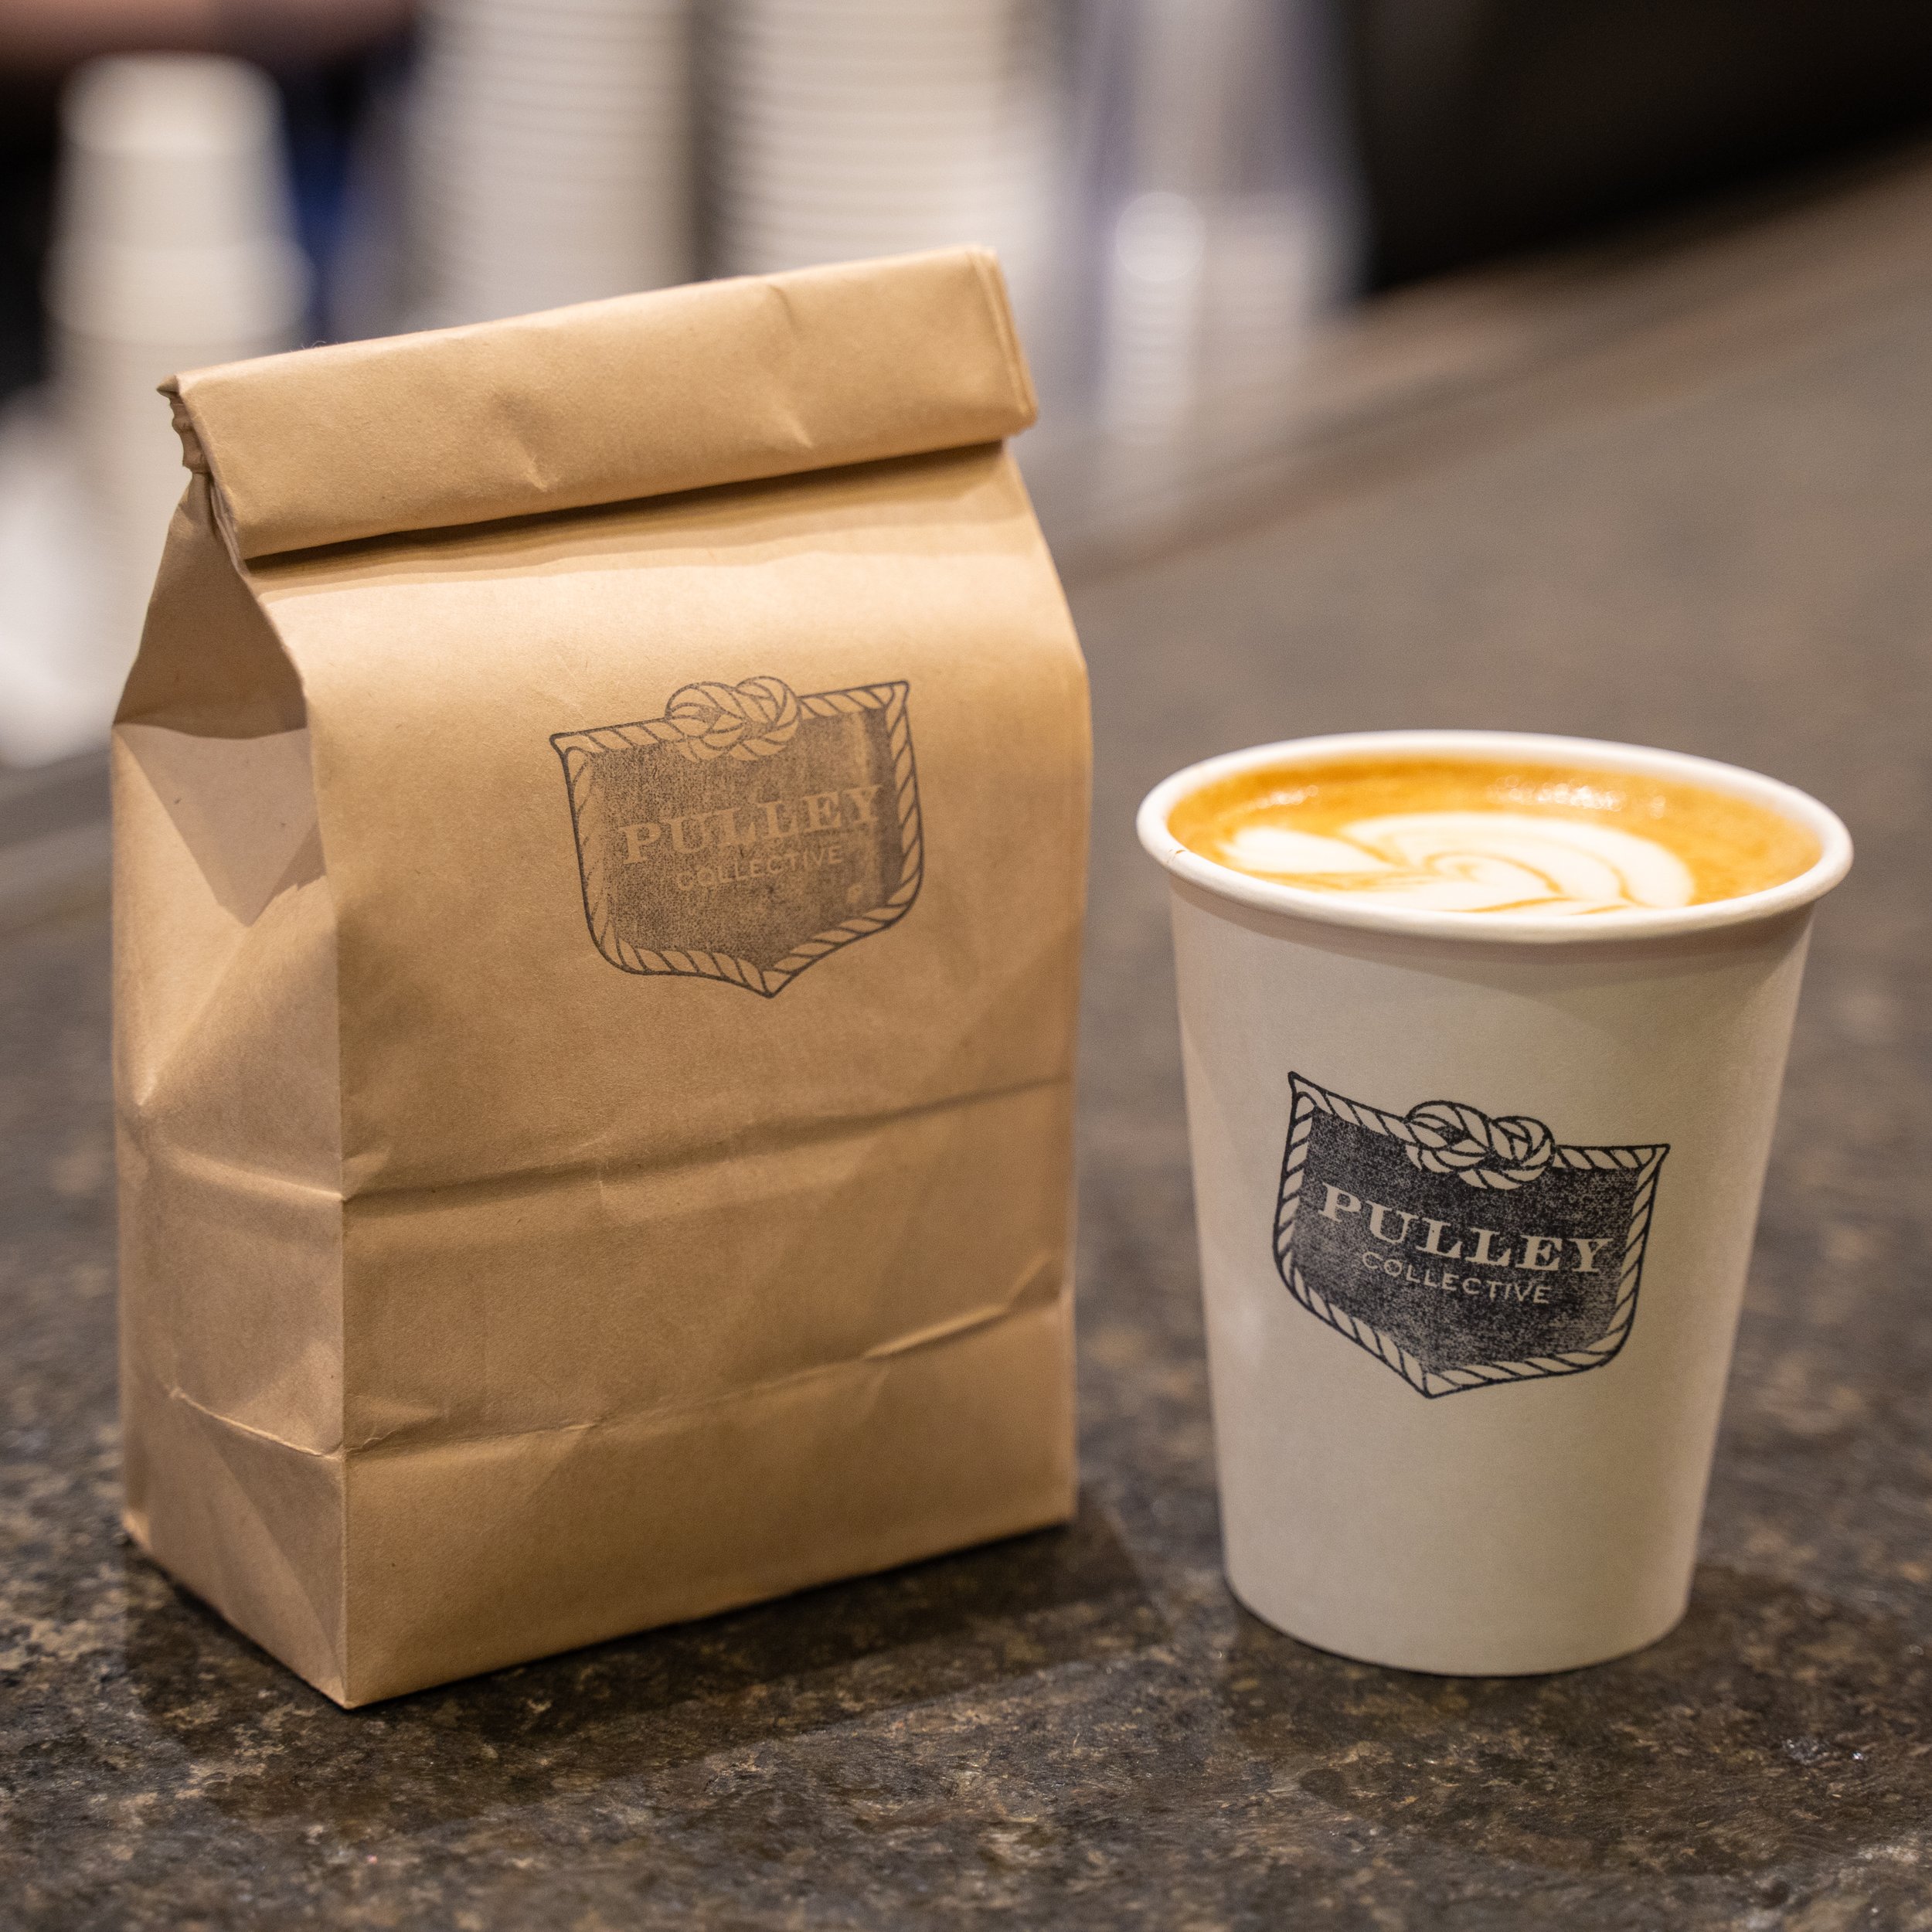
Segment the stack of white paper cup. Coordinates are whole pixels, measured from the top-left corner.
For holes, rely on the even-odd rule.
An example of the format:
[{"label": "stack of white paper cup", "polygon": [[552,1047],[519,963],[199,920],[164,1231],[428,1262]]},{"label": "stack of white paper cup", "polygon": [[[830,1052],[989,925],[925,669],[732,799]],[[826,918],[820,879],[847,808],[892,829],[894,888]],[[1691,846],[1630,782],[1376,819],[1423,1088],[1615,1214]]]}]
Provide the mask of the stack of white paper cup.
[{"label": "stack of white paper cup", "polygon": [[1161,440],[1219,407],[1252,431],[1267,433],[1268,406],[1284,403],[1294,359],[1315,318],[1341,294],[1349,277],[1352,246],[1349,196],[1324,100],[1334,85],[1327,52],[1305,4],[1281,5],[1277,0],[1121,0],[1099,22],[1112,98],[1103,111],[1119,162],[1103,196],[1104,249],[1100,412],[1106,427],[1132,440]]},{"label": "stack of white paper cup", "polygon": [[[1234,1593],[1262,1618],[1319,1646],[1376,1663],[1457,1674],[1551,1672],[1611,1658],[1658,1638],[1682,1615],[1814,903],[1845,873],[1852,854],[1844,826],[1818,801],[1757,774],[1673,753],[1592,742],[1486,732],[1392,732],[1273,745],[1207,761],[1158,786],[1140,810],[1141,841],[1168,871],[1226,1559]],[[1168,821],[1182,798],[1241,772],[1361,757],[1528,761],[1638,774],[1749,801],[1811,835],[1818,859],[1785,883],[1732,899],[1591,917],[1440,913],[1351,893],[1312,893],[1222,868],[1181,845]]]},{"label": "stack of white paper cup", "polygon": [[47,288],[60,408],[104,549],[106,612],[98,643],[76,642],[94,661],[74,669],[117,682],[131,657],[171,513],[184,485],[180,445],[155,386],[177,371],[249,357],[291,345],[298,331],[309,282],[305,260],[293,237],[274,90],[259,70],[226,58],[158,54],[114,57],[91,63],[75,77],[63,105],[64,166]]},{"label": "stack of white paper cup", "polygon": [[434,0],[427,10],[413,131],[413,226],[420,286],[410,320],[426,326],[489,319],[680,282],[692,273],[689,0]]},{"label": "stack of white paper cup", "polygon": [[1023,327],[1036,322],[1046,289],[1060,170],[1060,102],[1050,22],[1037,0],[730,0],[718,18],[716,116],[718,264],[727,273],[760,273],[968,242],[988,243],[998,251]]}]

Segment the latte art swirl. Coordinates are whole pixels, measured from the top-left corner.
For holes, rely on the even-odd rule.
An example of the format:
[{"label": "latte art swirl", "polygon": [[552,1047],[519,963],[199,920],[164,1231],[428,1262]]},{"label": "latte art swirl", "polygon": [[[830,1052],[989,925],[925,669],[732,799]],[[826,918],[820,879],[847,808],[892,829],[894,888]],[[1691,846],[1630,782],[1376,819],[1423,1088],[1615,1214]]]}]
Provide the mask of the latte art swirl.
[{"label": "latte art swirl", "polygon": [[1648,838],[1609,826],[1504,811],[1444,810],[1356,819],[1330,836],[1264,824],[1243,825],[1227,840],[1226,862],[1243,871],[1312,889],[1372,894],[1397,903],[1437,910],[1588,914],[1624,909],[1681,906],[1692,902],[1696,884],[1687,866],[1665,847]]},{"label": "latte art swirl", "polygon": [[1300,891],[1353,896],[1423,912],[1500,917],[1590,917],[1672,910],[1761,890],[1800,874],[1818,857],[1818,842],[1798,825],[1752,801],[1674,779],[1585,767],[1420,755],[1252,767],[1208,783],[1170,808],[1168,828],[1184,846],[1214,863]]}]

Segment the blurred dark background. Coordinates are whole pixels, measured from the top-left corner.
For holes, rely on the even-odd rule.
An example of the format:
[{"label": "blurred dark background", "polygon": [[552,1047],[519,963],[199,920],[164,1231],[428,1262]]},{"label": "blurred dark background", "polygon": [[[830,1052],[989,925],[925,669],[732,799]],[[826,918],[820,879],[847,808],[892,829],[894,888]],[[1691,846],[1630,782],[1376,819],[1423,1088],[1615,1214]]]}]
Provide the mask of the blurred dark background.
[{"label": "blurred dark background", "polygon": [[[1344,113],[1362,189],[1362,288],[1369,292],[1577,238],[1685,202],[1893,142],[1932,118],[1932,9],[1915,0],[1336,0],[1332,21]],[[29,28],[33,0],[9,0],[17,24],[0,38],[0,389],[14,390],[46,375],[47,346],[39,293],[53,213],[60,92],[70,66],[91,53],[148,46],[219,46],[269,63],[284,101],[291,165],[304,240],[326,265],[338,240],[349,155],[369,102],[408,57],[405,8],[369,4],[336,11],[199,12],[173,6],[114,10],[49,6],[47,23]]]},{"label": "blurred dark background", "polygon": [[[1020,454],[1051,530],[1106,519],[1139,487],[1176,500],[1308,435],[1310,350],[1400,291],[1486,274],[1702,208],[1791,199],[1909,146],[1932,116],[1932,8],[1914,0],[5,0],[0,9],[0,767],[39,765],[98,747],[134,642],[179,471],[154,384],[173,370],[286,347],[501,316],[690,279],[978,240],[999,248],[1045,407]],[[204,307],[198,290],[250,294]]]},{"label": "blurred dark background", "polygon": [[[1345,54],[1345,98],[1364,195],[1364,287],[1377,290],[1577,236],[1680,202],[1898,138],[1932,117],[1932,10],[1913,0],[1337,0],[1335,35]],[[63,7],[63,21],[0,39],[0,389],[16,389],[46,374],[46,336],[39,293],[53,211],[60,90],[70,66],[90,53],[139,46],[212,45],[270,60],[285,103],[291,164],[305,240],[326,263],[338,236],[349,154],[372,91],[407,54],[402,9],[362,8],[320,34],[304,21],[278,34],[253,19],[228,32],[158,7],[152,30],[132,5],[105,21]]]},{"label": "blurred dark background", "polygon": [[62,93],[74,70],[90,59],[119,53],[165,50],[227,53],[265,66],[284,103],[289,175],[303,241],[322,264],[332,261],[339,236],[350,155],[374,89],[409,57],[409,0],[341,0],[340,5],[317,5],[307,0],[243,0],[243,4],[199,5],[192,0],[5,0],[0,5],[0,396],[43,379],[49,372],[48,335],[42,291],[54,224]]},{"label": "blurred dark background", "polygon": [[1367,209],[1369,286],[1382,288],[1555,243],[1861,148],[1885,145],[1923,124],[1932,111],[1932,9],[1913,0],[1345,0],[1349,82]]}]

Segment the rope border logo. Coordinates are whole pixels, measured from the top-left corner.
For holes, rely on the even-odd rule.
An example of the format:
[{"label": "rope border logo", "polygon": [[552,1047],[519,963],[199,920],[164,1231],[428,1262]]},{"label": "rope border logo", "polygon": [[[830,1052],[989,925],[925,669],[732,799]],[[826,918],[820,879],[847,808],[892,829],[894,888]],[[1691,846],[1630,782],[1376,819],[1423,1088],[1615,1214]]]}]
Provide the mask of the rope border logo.
[{"label": "rope border logo", "polygon": [[[923,835],[904,681],[800,695],[778,678],[760,675],[734,685],[714,682],[691,683],[675,692],[660,717],[552,736],[568,785],[586,920],[597,950],[610,964],[631,974],[693,976],[723,981],[772,998],[808,967],[902,919],[917,898],[923,878]],[[621,757],[631,770],[642,753],[672,794],[697,778],[657,764],[663,758],[696,767],[760,766],[773,773],[839,738],[842,720],[848,737],[856,733],[869,770],[882,783],[781,802],[744,798],[672,822],[676,835],[700,819],[732,818],[732,841],[790,840],[794,871],[809,854],[800,849],[814,833],[855,837],[886,853],[896,835],[896,874],[882,879],[875,903],[865,905],[859,884],[849,888],[849,913],[804,935],[787,934],[760,964],[729,946],[653,945],[637,926],[616,886],[621,867],[639,857],[638,834],[662,840],[662,826],[621,825],[613,818],[605,761]],[[791,811],[791,823],[770,816],[760,835],[756,815]],[[856,769],[835,781],[842,785],[866,774]],[[740,832],[736,814],[753,813]]]},{"label": "rope border logo", "polygon": [[[1277,1267],[1285,1287],[1301,1307],[1382,1362],[1425,1397],[1587,1371],[1609,1363],[1623,1347],[1634,1321],[1655,1189],[1668,1147],[1560,1145],[1545,1123],[1526,1116],[1492,1117],[1461,1102],[1430,1100],[1399,1115],[1342,1096],[1291,1072],[1292,1102],[1273,1236]],[[1566,1310],[1561,1283],[1575,1291]]]}]

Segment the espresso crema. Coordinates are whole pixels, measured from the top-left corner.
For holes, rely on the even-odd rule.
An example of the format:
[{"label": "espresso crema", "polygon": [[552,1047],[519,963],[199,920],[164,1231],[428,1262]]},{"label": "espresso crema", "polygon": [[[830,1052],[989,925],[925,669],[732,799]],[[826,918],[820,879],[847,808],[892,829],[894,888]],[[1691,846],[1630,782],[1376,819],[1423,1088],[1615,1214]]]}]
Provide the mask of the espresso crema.
[{"label": "espresso crema", "polygon": [[1798,876],[1818,861],[1821,846],[1810,833],[1769,808],[1729,794],[1636,772],[1427,756],[1256,767],[1213,782],[1180,800],[1168,816],[1172,835],[1199,856],[1261,879],[1310,891],[1359,895],[1414,909],[1488,914],[1590,915],[1686,906],[1753,893]]}]

